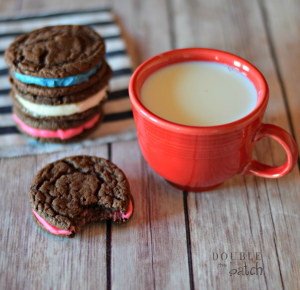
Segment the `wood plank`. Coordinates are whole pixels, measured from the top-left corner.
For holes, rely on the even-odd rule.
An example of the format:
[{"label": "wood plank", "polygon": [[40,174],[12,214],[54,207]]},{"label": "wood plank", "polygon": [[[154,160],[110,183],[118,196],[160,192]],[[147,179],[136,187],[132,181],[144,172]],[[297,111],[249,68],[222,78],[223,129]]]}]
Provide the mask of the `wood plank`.
[{"label": "wood plank", "polygon": [[[295,289],[299,289],[299,228],[297,223],[299,216],[299,173],[296,168],[290,175],[278,180],[266,180],[250,176],[244,177],[236,176],[217,190],[210,193],[200,194],[189,193],[188,198],[195,288],[208,289]],[[0,206],[0,215],[5,214],[4,227],[0,227],[0,288],[25,289],[35,280],[34,288],[39,288],[45,280],[44,287],[71,288],[69,273],[80,276],[73,288],[93,288],[101,280],[101,286],[106,288],[106,255],[102,246],[106,244],[105,226],[100,230],[97,223],[82,231],[101,232],[92,243],[95,252],[89,255],[99,257],[99,264],[92,265],[98,270],[87,273],[87,254],[78,255],[80,266],[65,263],[71,261],[71,255],[81,254],[78,242],[66,245],[62,259],[58,250],[62,242],[53,244],[37,228],[33,231],[31,219],[26,218],[26,208],[21,205],[27,202],[27,190],[37,168],[62,155],[51,154],[44,156],[2,160],[0,166],[2,195],[6,198]],[[113,145],[112,155],[117,164],[124,164],[124,170],[129,176],[134,192],[138,192],[138,208],[132,221],[124,227],[112,227],[112,288],[142,289],[141,285],[150,288],[170,288],[177,269],[178,259],[170,248],[170,239],[180,255],[186,251],[185,241],[180,241],[178,237],[185,237],[182,199],[175,197],[178,191],[171,193],[159,177],[149,169],[138,152],[137,144],[127,147],[125,143]],[[177,47],[201,45],[227,50],[246,58],[257,66],[265,75],[272,91],[265,121],[279,125],[290,131],[281,91],[268,46],[268,39],[265,33],[259,5],[253,1],[192,1],[172,0],[175,26],[174,41]],[[285,88],[297,140],[299,141],[297,109],[299,110],[297,81],[299,74],[296,60],[298,55],[297,13],[299,4],[288,1],[283,4],[276,0],[266,2],[280,70]],[[132,45],[135,58],[135,65],[152,55],[171,48],[169,34],[166,28],[166,9],[160,10],[162,4],[155,1],[148,3],[137,1],[116,1],[114,5]],[[260,251],[263,256],[265,277],[229,277],[228,269],[222,268],[212,258],[212,251],[218,252],[227,251]],[[23,13],[51,10],[91,7],[104,3],[92,0],[87,3],[76,0],[70,5],[69,1],[48,1],[24,0]],[[273,164],[279,164],[284,161],[283,150],[274,142],[267,139],[261,141],[254,154],[259,160]],[[182,262],[184,269],[173,282],[181,283],[174,288],[188,288],[186,255]],[[18,178],[19,184],[4,177],[4,171]],[[41,246],[44,242],[49,249],[46,256],[42,255]],[[140,189],[147,188],[146,198],[151,202],[145,202]],[[124,154],[126,147],[132,160],[129,164]],[[19,212],[17,219],[12,219],[10,212]],[[29,164],[34,164],[35,169],[23,171]],[[172,207],[167,208],[160,205],[172,201]],[[25,231],[19,226],[26,220]],[[146,176],[148,181],[140,182],[140,178]],[[22,198],[14,192],[25,192]],[[170,263],[166,264],[167,254],[171,257]],[[9,1],[10,8],[17,2]],[[19,198],[21,202],[15,203],[14,198]],[[288,71],[296,72],[293,76]],[[170,213],[170,208],[177,211]]]},{"label": "wood plank", "polygon": [[62,12],[75,10],[100,8],[108,4],[109,1],[101,0],[91,0],[87,1],[73,0],[72,1],[60,0],[47,1],[43,0],[22,0],[22,7],[21,14],[24,15],[40,13]]},{"label": "wood plank", "polygon": [[264,13],[264,19],[270,42],[270,52],[271,50],[273,60],[276,66],[278,77],[281,83],[281,90],[286,99],[289,112],[294,131],[295,137],[297,141],[299,150],[300,152],[300,97],[300,88],[298,84],[300,73],[300,68],[298,62],[300,55],[299,49],[300,41],[300,21],[299,17],[300,9],[300,5],[299,1],[288,0],[284,1],[274,0],[275,1],[264,0],[260,2]]},{"label": "wood plank", "polygon": [[[107,277],[106,268],[106,221],[87,225],[85,229],[72,240],[55,237],[40,230],[31,220],[28,199],[28,189],[35,172],[46,164],[62,157],[79,154],[87,154],[101,156],[107,158],[107,146],[97,146],[97,147],[81,149],[74,152],[62,152],[55,154],[35,156],[1,160],[0,168],[1,172],[1,196],[2,202],[0,206],[3,223],[0,229],[0,289],[27,289],[31,288],[40,289],[96,289],[100,287],[106,288]],[[57,11],[58,4],[50,1],[36,1],[33,6],[23,9],[23,14],[40,12],[39,4],[45,4],[46,9],[41,11],[52,9]],[[5,176],[6,171],[16,178]],[[65,5],[73,9],[66,1]],[[10,3],[16,5],[16,0]],[[5,15],[9,14],[6,8]],[[50,8],[48,4],[54,4]]]},{"label": "wood plank", "polygon": [[189,278],[184,215],[183,198],[182,192],[171,187],[148,166],[141,154],[137,140],[128,142],[114,143],[112,146],[112,161],[122,168],[128,177],[135,203],[135,210],[134,215],[128,224],[120,226],[113,224],[112,229],[112,289],[121,289],[125,284],[127,289],[189,289]]},{"label": "wood plank", "polygon": [[13,0],[15,1],[7,0],[1,0],[0,3],[0,17],[6,18],[12,16],[18,15],[21,13],[22,3],[23,0]]},{"label": "wood plank", "polygon": [[[171,39],[169,31],[168,17],[166,0],[162,1],[154,0],[154,1],[130,0],[124,1],[114,0],[112,7],[115,13],[117,21],[121,27],[122,34],[125,39],[129,53],[132,59],[133,67],[135,68],[148,58],[160,53],[171,49]],[[106,2],[110,4],[111,0]]]},{"label": "wood plank", "polygon": [[[217,289],[225,287],[229,289],[283,289],[296,289],[299,282],[298,258],[294,254],[299,248],[299,243],[300,232],[295,223],[298,217],[300,201],[297,194],[300,183],[298,167],[290,175],[277,180],[270,180],[249,176],[245,177],[237,176],[225,183],[222,187],[209,193],[199,194],[190,193],[188,198],[191,232],[192,253],[195,282],[195,287],[203,289]],[[270,100],[264,122],[276,124],[290,132],[290,129],[282,95],[268,46],[267,38],[260,8],[257,1],[192,1],[172,0],[174,17],[175,35],[174,41],[177,47],[197,46],[214,48],[228,51],[243,57],[251,62],[261,70],[267,80],[270,87]],[[225,262],[227,268],[218,266],[217,262],[213,261],[212,252],[232,251],[239,252],[258,251],[262,253],[264,276],[254,276],[230,277],[228,269],[230,262]],[[281,147],[271,140],[264,139],[257,144],[254,154],[260,161],[276,165],[283,163],[285,159],[285,155]]]},{"label": "wood plank", "polygon": [[2,159],[0,166],[0,185],[1,189],[0,218],[2,222],[0,229],[0,289],[97,289],[106,286],[106,222],[99,222],[88,225],[73,239],[60,238],[46,233],[36,226],[31,218],[28,197],[28,192],[31,181],[37,171],[48,163],[66,156],[81,154],[97,155],[107,158],[107,145],[74,151],[43,155],[18,158]]},{"label": "wood plank", "polygon": [[[127,225],[120,227],[112,224],[112,289],[119,289],[126,285],[126,289],[189,289],[189,280],[183,199],[182,192],[174,189],[169,186],[149,168],[141,154],[137,141],[117,143],[112,144],[112,161],[123,168],[129,180],[135,200],[135,212],[131,221]],[[147,58],[167,50],[171,49],[171,41],[169,31],[167,9],[165,1],[116,1],[113,7],[118,17],[118,21],[123,28],[123,34],[126,38],[130,53],[133,57],[134,68]]]},{"label": "wood plank", "polygon": [[[270,49],[276,69],[278,79],[279,79],[283,96],[285,97],[291,123],[293,128],[293,132],[298,145],[298,151],[300,148],[300,116],[299,111],[300,107],[299,96],[300,91],[298,85],[300,74],[300,70],[298,65],[300,40],[299,33],[299,19],[300,3],[296,1],[288,1],[279,2],[281,1],[261,1],[261,7],[264,14],[264,20],[270,43]],[[289,267],[283,267],[282,272],[284,282],[284,286],[288,285],[292,289],[300,289],[300,257],[296,253],[300,250],[299,235],[299,221],[300,203],[299,196],[300,188],[298,183],[293,182],[293,180],[278,180],[279,186],[283,185],[286,190],[280,190],[280,194],[282,201],[282,206],[277,208],[275,212],[277,217],[282,217],[280,227],[276,227],[276,232],[281,231],[283,227],[288,237],[289,238],[278,242],[283,251],[279,251],[280,262],[286,260],[289,256]],[[297,163],[300,167],[300,162]]]},{"label": "wood plank", "polygon": [[[153,241],[145,239],[141,240],[144,236],[144,232],[149,233],[150,226],[145,226],[145,218],[149,219],[149,209],[139,217],[140,208],[144,206],[149,207],[149,204],[143,202],[144,196],[142,191],[139,191],[138,199],[135,200],[138,206],[135,215],[135,220],[137,224],[137,229],[131,228],[133,223],[129,224],[129,228],[117,227],[113,226],[112,271],[113,278],[112,287],[118,289],[125,286],[129,289],[140,289],[144,284],[145,288],[154,287],[154,277],[156,280],[156,288],[161,288],[168,289],[173,286],[179,286],[173,284],[179,282],[182,288],[187,288],[188,282],[188,271],[186,251],[186,241],[183,239],[175,243],[175,249],[178,249],[178,253],[174,255],[170,246],[170,241],[165,236],[165,228],[169,226],[169,236],[174,238],[185,234],[183,210],[182,193],[177,191],[177,198],[172,197],[172,192],[162,199],[167,201],[173,205],[171,211],[163,207],[164,210],[155,215],[156,209],[152,209],[154,212],[152,219],[154,229],[153,236]],[[150,40],[156,36],[144,34],[141,29],[137,38],[143,43],[148,38],[151,49],[144,49],[144,54],[134,54],[138,56],[136,64],[148,56],[149,50],[154,54],[158,53],[162,46],[168,44],[168,37],[164,41],[160,41],[160,45],[155,46]],[[159,221],[157,223],[156,218],[163,218],[172,212],[176,217],[169,218],[171,224],[181,221],[181,227],[173,228],[168,224],[160,230]],[[136,257],[136,250],[133,244],[140,250],[140,256],[136,259],[129,260],[132,268],[128,268],[128,257]],[[122,150],[117,151],[124,160],[126,148],[121,145]],[[122,12],[121,15],[124,15],[124,8],[128,7],[125,3],[120,7],[116,8]],[[130,29],[135,30],[136,22],[130,22]],[[138,241],[133,241],[129,238],[136,235],[139,239]],[[164,246],[169,246],[168,250],[164,250],[164,247],[159,244],[164,240]],[[140,241],[146,241],[145,247],[140,247]],[[127,251],[124,251],[124,237],[129,242],[125,244]],[[141,179],[135,180],[139,188],[141,185]],[[170,256],[170,261],[167,266],[166,255]],[[156,189],[156,194],[160,194],[163,189]],[[166,205],[159,200],[158,202],[156,197],[154,204],[158,203]],[[123,270],[120,278],[118,270]],[[145,263],[145,258],[149,260],[149,264]],[[120,256],[123,263],[119,264]],[[127,13],[126,20],[130,19]],[[156,252],[152,254],[153,247]],[[146,8],[143,13],[146,15]],[[150,274],[153,268],[153,275]],[[147,19],[153,21],[156,19]],[[178,217],[176,211],[178,208]],[[164,238],[160,238],[162,234]],[[177,272],[181,270],[181,274]],[[142,17],[140,20],[144,21]],[[160,287],[162,285],[167,287]],[[157,229],[158,233],[154,230]]]}]

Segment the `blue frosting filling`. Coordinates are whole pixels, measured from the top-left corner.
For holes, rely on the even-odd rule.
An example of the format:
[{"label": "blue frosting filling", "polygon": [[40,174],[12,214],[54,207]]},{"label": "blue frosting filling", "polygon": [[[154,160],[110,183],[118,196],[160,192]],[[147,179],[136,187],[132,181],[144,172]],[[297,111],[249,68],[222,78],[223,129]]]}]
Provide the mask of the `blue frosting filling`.
[{"label": "blue frosting filling", "polygon": [[96,73],[96,72],[99,68],[101,66],[102,62],[100,62],[96,67],[86,73],[67,77],[63,78],[42,78],[26,75],[21,74],[16,72],[14,72],[15,77],[22,82],[28,84],[33,84],[38,85],[44,87],[65,87],[80,84],[84,82],[87,82],[92,75]]}]

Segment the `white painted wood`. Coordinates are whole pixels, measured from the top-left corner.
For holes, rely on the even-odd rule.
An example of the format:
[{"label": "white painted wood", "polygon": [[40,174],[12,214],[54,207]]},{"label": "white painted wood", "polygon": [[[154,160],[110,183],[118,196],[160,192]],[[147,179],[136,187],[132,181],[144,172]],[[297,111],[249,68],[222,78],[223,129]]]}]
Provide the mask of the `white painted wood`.
[{"label": "white painted wood", "polygon": [[[284,288],[299,289],[299,255],[292,254],[299,250],[300,229],[297,225],[300,206],[299,190],[300,186],[299,169],[295,168],[289,175],[277,180],[237,176],[228,181],[218,189],[212,192],[203,194],[189,194],[189,211],[191,222],[191,236],[194,280],[196,288],[205,289],[279,289]],[[270,99],[264,121],[277,125],[291,132],[284,103],[283,97],[270,52],[261,9],[258,1],[189,1],[173,0],[172,4],[174,17],[176,47],[196,46],[214,48],[224,50],[238,55],[253,63],[265,76],[270,88]],[[258,251],[262,252],[265,276],[252,276],[230,277],[229,271],[219,266],[212,258],[212,251]],[[278,165],[285,162],[285,154],[282,148],[273,140],[265,139],[256,144],[256,154],[259,160],[268,164]]]},{"label": "white painted wood", "polygon": [[0,210],[2,223],[0,229],[0,289],[99,289],[106,286],[106,222],[99,222],[88,225],[72,239],[56,237],[41,230],[32,220],[28,198],[30,183],[36,172],[48,163],[67,156],[81,154],[95,155],[107,158],[107,146],[100,146],[92,148],[62,153],[7,159],[2,159],[0,165],[0,176],[1,196]]},{"label": "white painted wood", "polygon": [[[282,1],[277,0],[247,1],[227,0],[204,1],[200,0],[144,1],[76,1],[55,0],[51,1],[29,0],[4,1],[0,3],[1,15],[23,14],[68,9],[89,8],[106,4],[113,5],[135,67],[148,58],[158,53],[171,49],[172,41],[176,47],[198,46],[215,48],[229,51],[247,59],[262,71],[270,87],[270,101],[264,121],[283,127],[291,132],[281,89],[270,52],[265,23],[269,23],[273,44],[284,86],[296,138],[300,140],[298,84],[300,73],[297,63],[299,46],[298,3],[292,0]],[[300,232],[298,224],[300,208],[299,191],[299,171],[297,167],[290,175],[277,180],[270,180],[248,176],[236,176],[214,191],[200,194],[189,193],[187,198],[191,239],[192,271],[195,289],[300,289],[300,263]],[[43,233],[31,220],[27,195],[31,180],[38,169],[50,162],[67,155],[90,154],[108,157],[107,146],[97,146],[76,151],[18,158],[0,159],[0,218],[2,222],[0,229],[0,289],[107,289],[106,238],[106,223],[89,224],[74,240],[65,240]],[[111,289],[190,289],[187,252],[189,248],[186,238],[183,197],[182,193],[170,187],[149,168],[141,155],[137,141],[112,144],[112,160],[127,173],[135,200],[136,206],[133,218],[125,226],[112,225]],[[262,252],[264,272],[262,276],[230,276],[227,268],[219,266],[212,256],[212,252],[249,252]],[[285,162],[284,150],[272,140],[264,139],[257,144],[253,156],[264,162],[277,165]],[[265,5],[267,20],[262,14],[261,3]]]},{"label": "white painted wood", "polygon": [[189,289],[189,281],[188,264],[183,202],[183,195],[181,191],[174,189],[169,185],[150,168],[142,156],[137,141],[129,141],[131,142],[114,143],[112,146],[112,161],[117,164],[126,173],[131,189],[134,198],[135,210],[133,217],[127,224],[122,226],[116,225],[112,225],[112,289],[120,289],[124,287],[127,289]]}]

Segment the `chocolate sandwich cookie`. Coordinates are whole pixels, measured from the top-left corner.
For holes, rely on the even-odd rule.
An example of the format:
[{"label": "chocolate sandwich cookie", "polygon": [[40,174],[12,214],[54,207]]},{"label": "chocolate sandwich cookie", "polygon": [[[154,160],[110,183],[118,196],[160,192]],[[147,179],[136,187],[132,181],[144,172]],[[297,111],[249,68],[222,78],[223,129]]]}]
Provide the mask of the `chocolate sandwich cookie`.
[{"label": "chocolate sandwich cookie", "polygon": [[76,114],[72,116],[67,120],[63,117],[43,118],[35,118],[24,115],[14,104],[13,109],[13,117],[19,130],[24,133],[28,136],[38,141],[44,142],[55,143],[65,143],[72,142],[81,140],[88,135],[83,133],[96,125],[99,125],[103,119],[102,105],[101,103],[93,108],[81,114]]},{"label": "chocolate sandwich cookie", "polygon": [[16,122],[16,126],[19,131],[31,138],[41,143],[59,143],[61,144],[73,142],[78,142],[84,139],[89,137],[98,127],[102,123],[104,116],[101,110],[99,115],[94,116],[92,119],[80,126],[64,130],[60,129],[53,131],[37,129],[28,126],[18,118],[16,114],[13,115],[13,117]]},{"label": "chocolate sandwich cookie", "polygon": [[[112,71],[108,65],[106,65],[106,70],[104,75],[99,81],[85,89],[81,91],[74,93],[65,95],[61,95],[57,97],[53,94],[49,96],[45,95],[40,95],[31,93],[25,90],[24,90],[11,80],[14,89],[14,93],[20,98],[26,101],[33,103],[47,105],[61,105],[66,104],[79,103],[85,100],[98,93],[105,88],[106,88],[109,81],[112,76]],[[44,92],[46,91],[41,91]]]},{"label": "chocolate sandwich cookie", "polygon": [[[84,81],[74,85],[73,84],[62,86],[55,84],[55,86],[47,87],[47,85],[53,85],[51,84],[43,83],[39,85],[32,83],[24,83],[22,79],[17,79],[12,71],[10,71],[10,82],[16,84],[21,90],[32,94],[45,96],[46,97],[58,97],[64,95],[73,94],[77,92],[81,91],[98,82],[103,78],[108,66],[108,65],[104,60],[99,69],[92,75]],[[72,78],[74,77],[69,77]]]},{"label": "chocolate sandwich cookie", "polygon": [[59,142],[73,141],[76,135],[84,136],[85,131],[100,123],[103,118],[101,111],[101,107],[107,96],[108,82],[112,75],[112,71],[104,60],[105,48],[103,39],[89,27],[71,25],[47,27],[33,31],[18,38],[10,45],[5,54],[5,59],[10,69],[10,80],[13,86],[12,90],[14,118],[20,130],[40,141]]},{"label": "chocolate sandwich cookie", "polygon": [[52,234],[62,237],[73,238],[75,234],[81,230],[86,223],[102,220],[112,219],[113,221],[121,224],[127,222],[133,212],[133,199],[130,190],[129,184],[125,175],[121,169],[111,162],[105,159],[91,156],[72,156],[56,161],[47,165],[39,171],[32,181],[29,194],[32,216],[37,225],[44,230]]}]

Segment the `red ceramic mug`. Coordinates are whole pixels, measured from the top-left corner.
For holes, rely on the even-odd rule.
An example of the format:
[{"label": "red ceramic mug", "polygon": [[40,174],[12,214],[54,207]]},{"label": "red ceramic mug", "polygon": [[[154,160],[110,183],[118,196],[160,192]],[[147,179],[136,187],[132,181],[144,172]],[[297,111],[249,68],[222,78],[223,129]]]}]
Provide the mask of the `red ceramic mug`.
[{"label": "red ceramic mug", "polygon": [[[188,48],[169,51],[151,58],[138,67],[131,79],[129,87],[129,93],[136,125],[138,139],[143,156],[152,168],[174,186],[182,190],[197,192],[213,189],[236,174],[250,174],[258,176],[273,178],[281,177],[291,171],[297,161],[298,156],[297,147],[292,137],[284,130],[274,125],[261,123],[268,101],[268,86],[262,74],[252,65],[243,59],[229,53],[212,49],[196,48]],[[141,88],[146,79],[156,71],[169,65],[189,61],[208,61],[221,63],[233,67],[248,77],[255,87],[257,92],[257,104],[251,113],[236,121],[222,125],[202,127],[181,125],[163,119],[155,115],[145,108],[140,100]],[[287,154],[287,160],[284,165],[272,167],[250,158],[255,142],[264,137],[273,138],[283,146]]]}]

